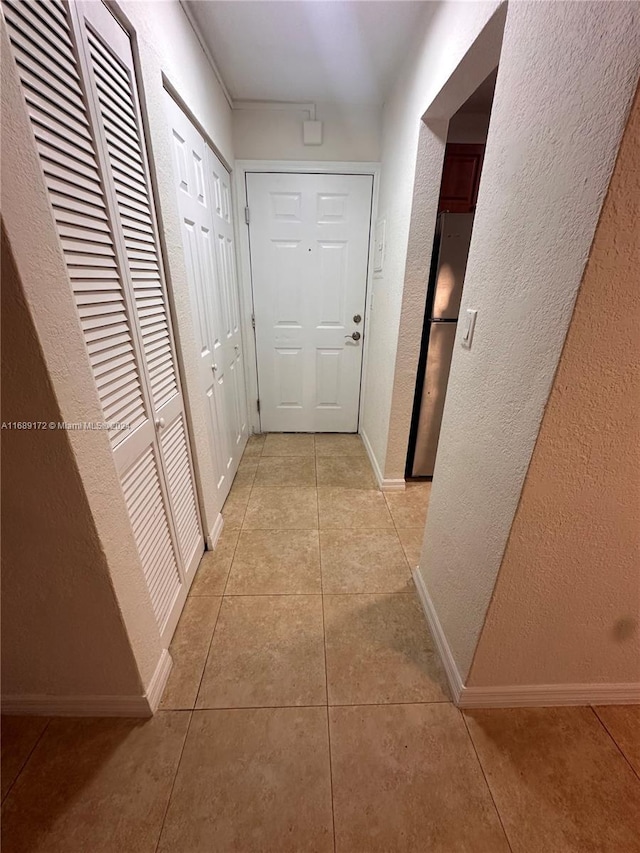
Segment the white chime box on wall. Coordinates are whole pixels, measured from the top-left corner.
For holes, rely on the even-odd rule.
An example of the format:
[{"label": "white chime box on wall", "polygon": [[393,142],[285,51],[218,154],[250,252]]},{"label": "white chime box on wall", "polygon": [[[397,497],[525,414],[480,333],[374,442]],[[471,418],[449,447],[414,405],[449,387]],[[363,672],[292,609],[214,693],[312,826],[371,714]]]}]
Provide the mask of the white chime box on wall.
[{"label": "white chime box on wall", "polygon": [[303,141],[304,145],[322,145],[322,121],[313,121],[309,120],[303,122]]}]

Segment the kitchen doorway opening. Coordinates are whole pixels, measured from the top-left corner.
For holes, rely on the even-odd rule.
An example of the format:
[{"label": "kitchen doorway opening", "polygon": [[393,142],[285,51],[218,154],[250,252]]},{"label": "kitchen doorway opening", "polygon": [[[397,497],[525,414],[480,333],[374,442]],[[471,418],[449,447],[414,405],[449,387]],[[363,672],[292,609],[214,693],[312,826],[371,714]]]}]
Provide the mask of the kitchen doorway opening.
[{"label": "kitchen doorway opening", "polygon": [[432,479],[434,470],[454,346],[462,344],[474,315],[464,318],[464,324],[459,315],[486,144],[497,75],[497,66],[477,88],[449,120],[428,284],[405,471],[406,479]]}]

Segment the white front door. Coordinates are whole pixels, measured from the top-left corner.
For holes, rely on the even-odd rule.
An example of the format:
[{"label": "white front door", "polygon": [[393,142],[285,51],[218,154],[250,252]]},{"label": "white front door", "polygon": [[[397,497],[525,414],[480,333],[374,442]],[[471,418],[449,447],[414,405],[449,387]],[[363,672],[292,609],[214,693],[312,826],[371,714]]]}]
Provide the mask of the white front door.
[{"label": "white front door", "polygon": [[250,215],[249,227],[261,420],[262,431],[357,432],[358,420],[373,176],[276,173],[247,173],[247,196]]},{"label": "white front door", "polygon": [[228,173],[210,149],[201,135],[169,93],[165,91],[165,107],[171,131],[172,154],[186,268],[191,294],[200,366],[200,386],[208,414],[208,429],[220,500],[224,501],[231,487],[248,434],[237,289],[234,258],[232,215]]}]

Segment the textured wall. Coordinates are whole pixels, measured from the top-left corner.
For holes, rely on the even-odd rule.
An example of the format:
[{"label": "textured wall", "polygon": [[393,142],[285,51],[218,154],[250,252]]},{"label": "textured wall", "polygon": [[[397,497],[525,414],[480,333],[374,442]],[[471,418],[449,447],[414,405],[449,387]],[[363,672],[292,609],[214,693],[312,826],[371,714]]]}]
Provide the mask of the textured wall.
[{"label": "textured wall", "polygon": [[371,105],[317,103],[316,108],[316,119],[323,122],[323,143],[319,146],[304,146],[302,138],[302,123],[309,115],[296,111],[239,109],[233,111],[233,134],[234,152],[236,159],[312,160],[355,161],[375,162],[379,160],[381,135],[381,109]]},{"label": "textured wall", "polygon": [[[407,46],[407,56],[393,91],[385,103],[383,114],[382,162],[378,215],[386,220],[386,250],[383,274],[374,279],[372,310],[369,315],[367,342],[367,361],[361,429],[366,435],[380,468],[388,479],[404,476],[404,458],[399,468],[395,463],[385,464],[397,362],[396,357],[405,283],[405,272],[416,168],[416,156],[422,116],[469,49],[498,6],[498,2],[458,3],[425,3],[425,13],[412,45]],[[434,195],[432,223],[426,239],[431,244],[440,179],[443,143],[434,136],[431,149],[427,154],[424,187]],[[419,318],[413,318],[420,329],[409,331],[410,344],[419,349],[421,325]],[[451,112],[461,105],[472,91],[472,87],[461,93]],[[422,277],[419,285],[422,289],[416,300],[424,305],[424,291],[426,284]],[[396,455],[406,455],[406,434],[404,446]]]},{"label": "textured wall", "polygon": [[[162,71],[181,96],[197,119],[212,139],[222,157],[229,165],[233,164],[234,157],[230,106],[199,41],[178,0],[122,0],[118,4],[134,27],[143,52],[155,54]],[[145,88],[149,81],[145,78]]]},{"label": "textured wall", "polygon": [[603,682],[624,683],[640,681],[640,282],[640,99],[637,95],[621,147],[530,466],[492,600],[468,681],[473,685],[500,685]]},{"label": "textured wall", "polygon": [[462,676],[466,678],[495,583],[578,290],[637,81],[640,30],[637,3],[510,3],[509,7],[461,311],[479,309],[472,350],[455,347],[448,388],[420,571]]},{"label": "textured wall", "polygon": [[[6,430],[2,434],[1,502],[2,506],[2,694],[8,696],[39,694],[75,695],[90,694],[141,695],[141,681],[109,578],[108,568],[69,442],[65,431]],[[62,420],[4,232],[2,236],[2,422]]]}]

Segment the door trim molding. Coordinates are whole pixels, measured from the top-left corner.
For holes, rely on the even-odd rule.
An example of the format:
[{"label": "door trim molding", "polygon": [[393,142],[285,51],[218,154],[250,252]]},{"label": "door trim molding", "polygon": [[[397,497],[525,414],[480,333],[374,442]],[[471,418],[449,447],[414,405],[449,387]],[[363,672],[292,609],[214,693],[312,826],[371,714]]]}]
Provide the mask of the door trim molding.
[{"label": "door trim molding", "polygon": [[215,549],[223,529],[224,521],[222,514],[218,513],[217,517],[211,530],[208,534],[206,540],[206,546],[207,550],[211,551]]},{"label": "door trim molding", "polygon": [[463,682],[454,657],[419,569],[415,567],[411,572],[427,622],[445,670],[453,700],[458,707],[463,709],[488,708],[579,706],[619,704],[640,704],[640,683],[575,683],[480,686],[467,686]]},{"label": "door trim molding", "polygon": [[245,345],[245,382],[249,423],[253,433],[261,431],[260,420],[256,405],[258,397],[258,385],[255,336],[251,321],[253,311],[251,265],[248,228],[241,213],[247,205],[246,174],[252,172],[275,173],[369,175],[373,176],[371,223],[369,237],[369,260],[367,273],[365,323],[363,328],[364,340],[360,386],[360,396],[358,420],[361,424],[368,355],[368,324],[373,293],[373,251],[375,224],[377,217],[380,169],[380,162],[314,161],[237,160],[232,174],[234,203],[237,214],[234,222],[237,252],[238,279],[241,303],[242,334]]}]

